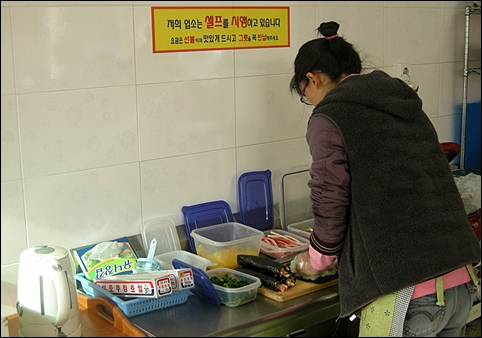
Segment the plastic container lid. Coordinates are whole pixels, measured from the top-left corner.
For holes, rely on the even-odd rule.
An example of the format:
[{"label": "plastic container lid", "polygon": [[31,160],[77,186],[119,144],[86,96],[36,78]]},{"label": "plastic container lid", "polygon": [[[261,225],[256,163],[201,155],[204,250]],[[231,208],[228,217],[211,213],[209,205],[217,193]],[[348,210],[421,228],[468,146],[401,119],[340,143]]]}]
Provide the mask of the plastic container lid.
[{"label": "plastic container lid", "polygon": [[180,242],[174,221],[171,217],[165,216],[151,219],[144,222],[140,225],[140,230],[143,242],[144,250],[147,256],[150,244],[153,238],[156,238],[157,242],[156,249],[154,255],[157,255],[172,251],[181,250]]},{"label": "plastic container lid", "polygon": [[271,177],[271,172],[269,169],[265,171],[256,171],[244,173],[239,177],[238,182],[239,203],[241,223],[251,226],[259,230],[263,231],[272,229],[274,222],[274,211],[272,190]]},{"label": "plastic container lid", "polygon": [[307,183],[310,178],[309,168],[297,171],[290,172],[283,175],[281,179],[280,190],[280,200],[279,205],[281,229],[287,230],[288,225],[313,218],[312,205],[310,195],[310,189]]},{"label": "plastic container lid", "polygon": [[194,294],[199,297],[217,306],[221,305],[221,300],[214,287],[209,277],[206,272],[187,263],[181,261],[177,259],[173,259],[172,264],[175,269],[187,268],[191,268],[193,272],[194,280],[195,287],[189,290]]},{"label": "plastic container lid", "polygon": [[192,230],[207,226],[230,222],[234,221],[233,215],[230,207],[227,202],[219,200],[220,201],[215,201],[198,204],[190,206],[185,206],[181,208],[184,215],[185,221],[186,232],[188,236],[190,246],[193,253],[196,253],[196,250],[194,241],[190,234]]}]

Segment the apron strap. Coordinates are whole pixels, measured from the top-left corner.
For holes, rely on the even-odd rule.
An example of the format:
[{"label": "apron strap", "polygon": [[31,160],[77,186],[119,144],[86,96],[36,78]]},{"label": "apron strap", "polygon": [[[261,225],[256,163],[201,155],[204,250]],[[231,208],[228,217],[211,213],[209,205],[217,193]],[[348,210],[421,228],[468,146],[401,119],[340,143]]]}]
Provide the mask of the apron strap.
[{"label": "apron strap", "polygon": [[472,264],[467,264],[466,267],[470,276],[471,276],[472,282],[473,280],[474,285],[477,285],[479,281],[478,282],[478,278],[475,275],[474,270]]},{"label": "apron strap", "polygon": [[[440,276],[436,278],[436,287],[437,301],[436,305],[440,306],[444,306],[445,305],[444,296],[444,290],[442,276]],[[472,266],[472,264],[467,264],[466,267],[468,272],[471,277],[471,278],[475,285],[476,283],[477,285],[478,281],[474,273]]]},{"label": "apron strap", "polygon": [[436,278],[436,290],[437,300],[436,305],[440,306],[444,306],[445,305],[444,296],[444,292],[443,281],[442,276],[440,276]]},{"label": "apron strap", "polygon": [[397,292],[396,300],[395,303],[393,319],[391,324],[390,331],[390,337],[403,337],[403,330],[406,314],[415,286],[411,286],[401,290]]}]

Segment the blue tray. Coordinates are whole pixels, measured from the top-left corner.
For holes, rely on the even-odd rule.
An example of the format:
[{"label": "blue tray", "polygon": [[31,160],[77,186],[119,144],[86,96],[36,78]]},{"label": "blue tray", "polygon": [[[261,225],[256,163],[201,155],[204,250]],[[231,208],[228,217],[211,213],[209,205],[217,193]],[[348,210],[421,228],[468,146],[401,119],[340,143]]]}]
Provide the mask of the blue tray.
[{"label": "blue tray", "polygon": [[173,291],[171,294],[158,298],[149,299],[143,298],[136,298],[125,300],[107,291],[90,281],[86,279],[83,273],[80,273],[75,275],[76,280],[81,284],[81,288],[83,292],[92,297],[104,297],[114,302],[128,318],[144,313],[160,309],[163,309],[175,305],[185,303],[188,298],[190,289],[178,290]]},{"label": "blue tray", "polygon": [[271,177],[271,172],[269,169],[265,171],[258,171],[248,172],[241,175],[238,180],[239,205],[240,211],[240,217],[241,223],[255,228],[261,231],[264,231],[272,229],[274,222],[274,212]]},{"label": "blue tray", "polygon": [[190,206],[185,206],[181,208],[184,215],[186,232],[188,236],[191,252],[196,254],[196,250],[194,241],[190,234],[192,230],[203,227],[213,225],[231,222],[234,222],[233,214],[229,205],[227,202],[219,200],[220,201],[215,201],[198,204]]}]

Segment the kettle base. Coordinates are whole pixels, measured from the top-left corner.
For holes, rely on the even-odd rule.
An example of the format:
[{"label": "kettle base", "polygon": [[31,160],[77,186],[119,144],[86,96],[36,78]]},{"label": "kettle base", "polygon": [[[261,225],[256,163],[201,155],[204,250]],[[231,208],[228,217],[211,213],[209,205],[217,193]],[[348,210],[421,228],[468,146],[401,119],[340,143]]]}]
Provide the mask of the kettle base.
[{"label": "kettle base", "polygon": [[[25,332],[22,332],[22,328],[18,330],[18,336],[21,337],[55,337],[59,336],[59,332],[55,326],[43,325],[37,325],[31,330],[36,332],[32,335],[25,335],[29,333]],[[61,336],[63,337],[82,337],[82,328],[80,324],[79,326],[75,331],[70,333],[71,334],[65,334]]]},{"label": "kettle base", "polygon": [[82,337],[82,326],[80,322],[80,317],[78,311],[74,316],[69,319],[69,321],[63,325],[61,330],[59,331],[57,327],[51,324],[44,324],[22,323],[19,319],[18,337],[56,337],[60,336],[65,337]]}]

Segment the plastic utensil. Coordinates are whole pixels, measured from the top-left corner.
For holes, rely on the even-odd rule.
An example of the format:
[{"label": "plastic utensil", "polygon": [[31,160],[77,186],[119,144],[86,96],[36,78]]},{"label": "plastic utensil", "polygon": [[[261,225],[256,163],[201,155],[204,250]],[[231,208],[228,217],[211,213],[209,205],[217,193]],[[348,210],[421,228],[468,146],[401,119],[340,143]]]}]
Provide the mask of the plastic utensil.
[{"label": "plastic utensil", "polygon": [[147,258],[139,258],[137,261],[136,272],[155,271],[161,270],[160,263],[155,260],[154,259],[154,254],[156,249],[157,243],[157,242],[156,238],[153,238],[150,244],[148,253]]},{"label": "plastic utensil", "polygon": [[150,245],[147,257],[148,262],[146,264],[146,268],[150,268],[152,264],[152,263],[149,262],[149,260],[153,260],[155,251],[156,250],[157,242],[156,238],[153,238],[150,244]]}]

